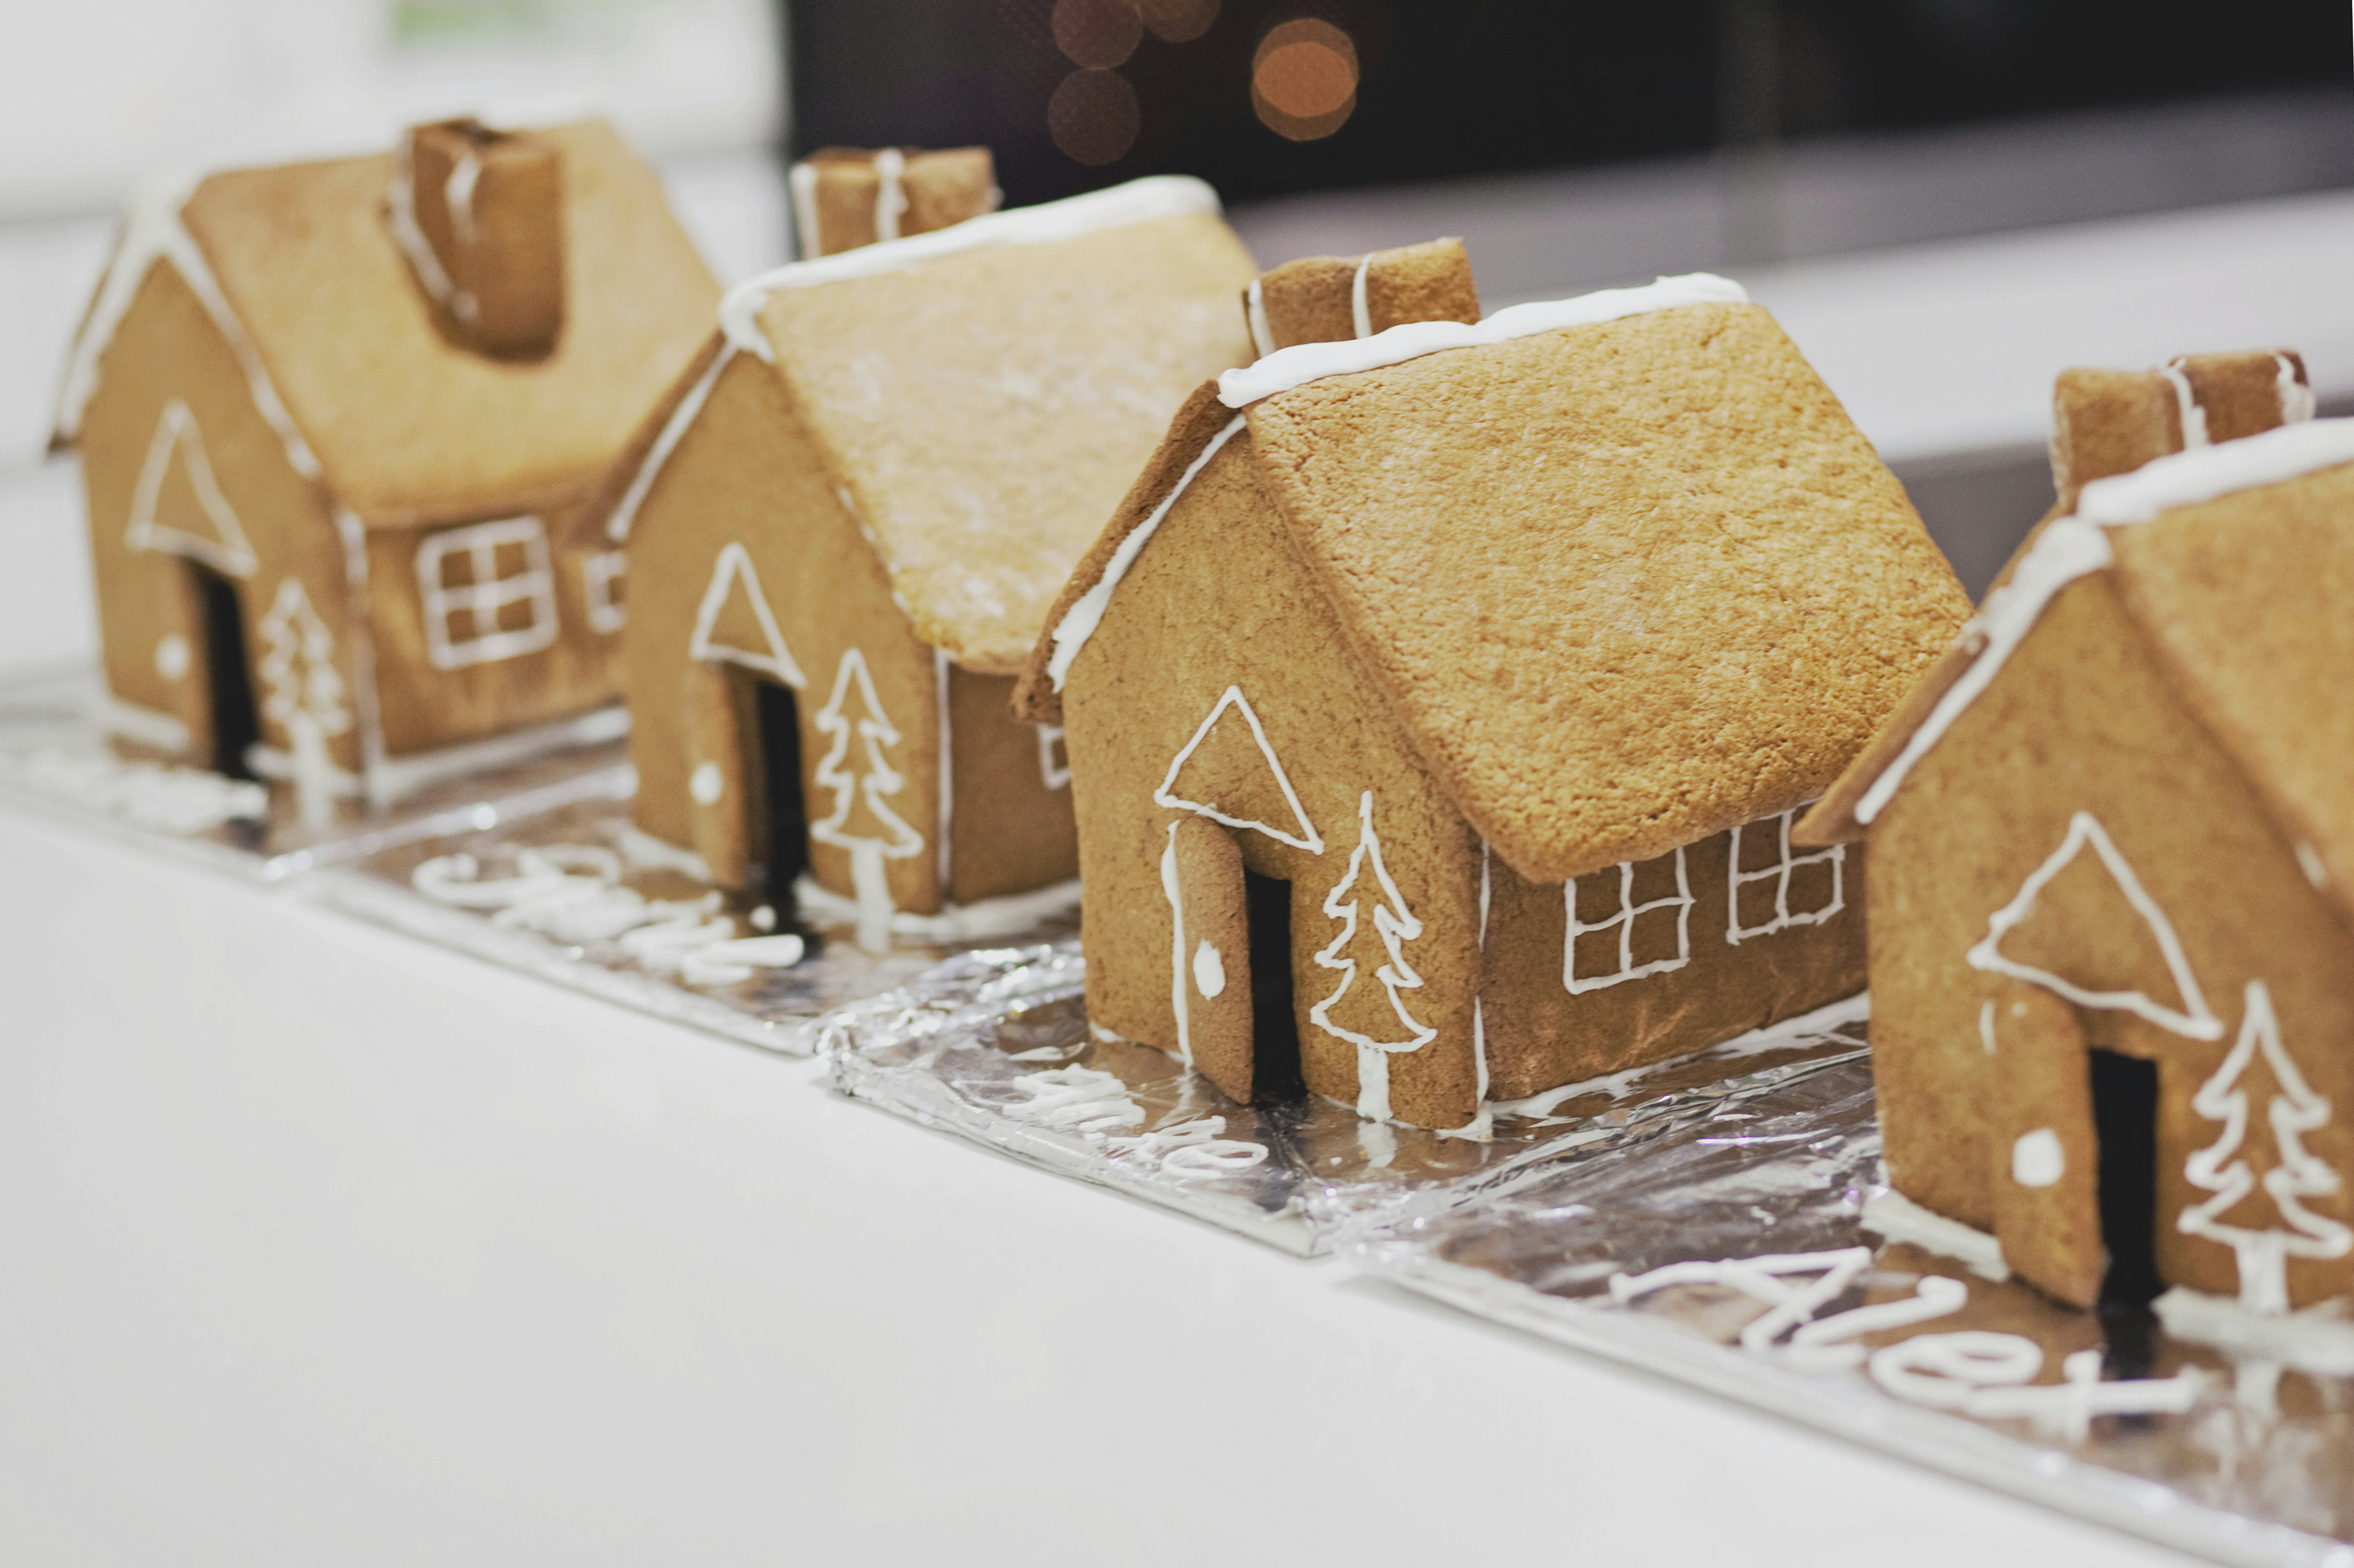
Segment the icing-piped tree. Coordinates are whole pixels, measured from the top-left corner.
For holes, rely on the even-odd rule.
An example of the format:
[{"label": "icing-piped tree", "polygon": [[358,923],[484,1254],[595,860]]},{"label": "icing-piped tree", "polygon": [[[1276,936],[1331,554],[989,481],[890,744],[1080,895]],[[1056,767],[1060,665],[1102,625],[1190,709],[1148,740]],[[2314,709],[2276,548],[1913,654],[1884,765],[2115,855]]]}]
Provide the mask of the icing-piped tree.
[{"label": "icing-piped tree", "polygon": [[[2200,1116],[2224,1124],[2215,1143],[2190,1156],[2185,1173],[2191,1183],[2214,1196],[2178,1216],[2179,1231],[2229,1245],[2236,1254],[2242,1305],[2253,1312],[2279,1316],[2289,1308],[2285,1266],[2288,1257],[2336,1258],[2354,1248],[2354,1230],[2304,1207],[2303,1199],[2337,1193],[2341,1184],[2337,1173],[2303,1146],[2302,1136],[2329,1123],[2330,1102],[2309,1087],[2285,1047],[2266,986],[2257,980],[2247,984],[2242,1026],[2233,1048],[2191,1101]],[[2247,1134],[2249,1097],[2243,1076],[2260,1054],[2277,1087],[2265,1115],[2278,1159],[2260,1181],[2284,1225],[2258,1228],[2222,1218],[2253,1194],[2258,1183],[2242,1152]]]},{"label": "icing-piped tree", "polygon": [[[1343,923],[1332,942],[1314,957],[1318,965],[1341,973],[1336,991],[1310,1009],[1310,1020],[1331,1034],[1357,1045],[1360,1091],[1357,1107],[1360,1116],[1385,1121],[1390,1115],[1387,1061],[1389,1054],[1416,1051],[1437,1035],[1410,1013],[1400,992],[1425,983],[1403,954],[1402,944],[1422,936],[1423,923],[1411,913],[1384,863],[1373,821],[1373,795],[1369,789],[1361,798],[1361,835],[1341,881],[1326,895],[1321,906],[1327,916]],[[1332,1010],[1362,987],[1361,970],[1370,964],[1385,994],[1388,1017],[1365,996],[1346,1010],[1364,1028],[1353,1029],[1333,1020]],[[1369,867],[1383,902],[1373,907],[1370,927],[1381,944],[1377,952],[1361,935],[1359,883]]]},{"label": "icing-piped tree", "polygon": [[[893,903],[888,888],[885,862],[919,853],[925,840],[886,804],[907,781],[885,755],[902,737],[883,712],[862,652],[853,647],[843,655],[828,704],[813,719],[817,729],[832,737],[832,745],[814,773],[816,785],[835,791],[832,812],[809,829],[812,840],[849,851],[858,912],[858,942],[870,952],[886,948]],[[856,763],[850,759],[854,732],[862,744]]]},{"label": "icing-piped tree", "polygon": [[346,687],[333,662],[333,635],[316,613],[298,579],[283,579],[270,609],[257,629],[266,648],[259,670],[264,691],[262,715],[281,726],[288,737],[298,810],[306,825],[321,825],[332,820],[336,773],[327,750],[327,739],[349,731],[354,719],[345,702]]}]

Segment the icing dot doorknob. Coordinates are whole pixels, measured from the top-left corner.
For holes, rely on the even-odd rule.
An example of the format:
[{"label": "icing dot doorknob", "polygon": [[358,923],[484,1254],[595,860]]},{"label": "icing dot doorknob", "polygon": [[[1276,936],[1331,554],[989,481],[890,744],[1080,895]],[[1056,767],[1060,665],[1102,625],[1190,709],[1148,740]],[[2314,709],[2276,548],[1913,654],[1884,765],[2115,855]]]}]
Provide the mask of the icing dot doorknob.
[{"label": "icing dot doorknob", "polygon": [[692,799],[700,805],[709,806],[716,803],[725,792],[724,776],[717,763],[706,760],[695,768],[690,777],[689,790]]}]

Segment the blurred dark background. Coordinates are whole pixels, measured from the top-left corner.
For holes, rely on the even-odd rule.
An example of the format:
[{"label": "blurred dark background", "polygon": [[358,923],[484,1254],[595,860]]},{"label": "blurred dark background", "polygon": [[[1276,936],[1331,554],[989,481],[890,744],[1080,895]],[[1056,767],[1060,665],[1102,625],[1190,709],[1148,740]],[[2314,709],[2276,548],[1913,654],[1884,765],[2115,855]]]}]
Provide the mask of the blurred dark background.
[{"label": "blurred dark background", "polygon": [[1316,190],[1597,164],[1855,132],[1890,132],[2346,80],[2349,68],[2348,13],[2316,0],[1659,0],[1642,5],[1498,0],[801,0],[786,10],[792,154],[832,143],[987,144],[995,150],[1009,205],[1032,202],[1154,172],[1201,175],[1235,203]]}]

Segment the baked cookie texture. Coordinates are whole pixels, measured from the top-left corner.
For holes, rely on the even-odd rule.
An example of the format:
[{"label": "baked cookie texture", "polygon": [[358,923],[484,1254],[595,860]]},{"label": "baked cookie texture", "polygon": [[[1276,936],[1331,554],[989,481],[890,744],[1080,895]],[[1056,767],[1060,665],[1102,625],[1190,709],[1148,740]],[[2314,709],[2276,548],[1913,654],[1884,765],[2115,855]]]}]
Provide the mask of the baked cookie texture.
[{"label": "baked cookie texture", "polygon": [[360,789],[377,800],[568,730],[550,725],[612,702],[622,595],[619,556],[596,530],[589,503],[642,418],[703,340],[719,290],[665,205],[656,175],[601,122],[507,133],[461,122],[416,128],[397,154],[218,174],[131,217],[72,352],[54,443],[80,452],[109,692],[125,730],[211,766],[296,774],[307,802]]},{"label": "baked cookie texture", "polygon": [[[1261,1050],[1296,1027],[1306,1086],[1375,1117],[1440,1128],[1479,1127],[1489,1105],[1696,1049],[1852,993],[1862,984],[1861,858],[1792,846],[1789,818],[1834,779],[1948,642],[1967,604],[1896,482],[1771,318],[1719,279],[1693,279],[1500,313],[1479,326],[1416,324],[1366,340],[1285,349],[1196,393],[1050,614],[1016,698],[1025,715],[1066,728],[1078,821],[1090,1018],[1100,1028],[1186,1056],[1237,1098],[1288,1068]],[[1186,844],[1208,830],[1234,840],[1242,876]],[[1288,985],[1249,972],[1256,954],[1288,950]],[[1236,914],[1285,931],[1230,948]]]},{"label": "baked cookie texture", "polygon": [[1995,1234],[2011,1268],[2061,1300],[2084,1307],[2138,1274],[2276,1313],[2345,1293],[2354,1279],[2345,1172],[2354,1144],[2335,1107],[2353,1104],[2354,804],[2340,761],[2354,744],[2354,702],[2342,677],[2354,646],[2342,608],[2354,577],[2354,422],[2313,421],[2301,361],[2285,352],[2192,358],[2149,376],[2071,371],[2058,384],[2054,448],[2065,514],[2047,522],[1928,681],[1799,827],[1804,842],[1868,842],[1874,1052],[1891,1182],[1917,1204]]},{"label": "baked cookie texture", "polygon": [[625,476],[618,471],[606,525],[635,573],[626,657],[640,828],[702,855],[721,885],[788,889],[857,901],[869,940],[892,916],[938,916],[1069,882],[1077,869],[1062,745],[1009,715],[1013,682],[1058,590],[1190,387],[1249,354],[1233,302],[1253,266],[1199,181],[1160,178],[969,222],[780,269],[730,293],[717,334]]}]

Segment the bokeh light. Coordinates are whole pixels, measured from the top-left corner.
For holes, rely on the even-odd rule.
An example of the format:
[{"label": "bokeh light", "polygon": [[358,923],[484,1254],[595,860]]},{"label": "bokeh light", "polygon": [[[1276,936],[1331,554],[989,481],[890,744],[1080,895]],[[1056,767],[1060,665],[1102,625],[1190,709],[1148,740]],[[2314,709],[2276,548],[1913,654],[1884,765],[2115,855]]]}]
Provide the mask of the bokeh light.
[{"label": "bokeh light", "polygon": [[1055,0],[1050,22],[1056,44],[1066,57],[1082,68],[1106,69],[1123,64],[1133,53],[1141,38],[1142,22],[1132,0]]},{"label": "bokeh light", "polygon": [[1310,141],[1331,135],[1347,121],[1355,107],[1359,61],[1352,39],[1341,28],[1320,19],[1303,18],[1286,22],[1269,30],[1255,52],[1252,78],[1253,104],[1261,122],[1278,134],[1294,141]]},{"label": "bokeh light", "polygon": [[1116,71],[1101,69],[1082,69],[1069,73],[1055,90],[1047,108],[1048,130],[1057,148],[1081,165],[1097,166],[1116,162],[1132,147],[1140,128],[1140,108],[1134,88]]},{"label": "bokeh light", "polygon": [[1137,0],[1137,7],[1143,24],[1157,38],[1172,43],[1187,42],[1202,37],[1216,20],[1220,8],[1219,0]]}]

